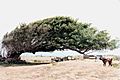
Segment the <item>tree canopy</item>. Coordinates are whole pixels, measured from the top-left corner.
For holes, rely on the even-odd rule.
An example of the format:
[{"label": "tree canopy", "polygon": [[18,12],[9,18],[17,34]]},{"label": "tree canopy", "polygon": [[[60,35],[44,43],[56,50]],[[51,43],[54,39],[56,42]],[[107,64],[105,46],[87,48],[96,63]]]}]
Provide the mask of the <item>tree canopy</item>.
[{"label": "tree canopy", "polygon": [[4,36],[2,43],[2,47],[5,47],[9,55],[13,55],[19,54],[19,55],[23,53],[24,52],[30,52],[34,53],[40,51],[53,51],[57,49],[62,50],[66,49],[70,49],[78,52],[82,54],[90,50],[96,50],[109,49],[113,49],[117,47],[117,40],[111,39],[111,38],[107,32],[106,30],[100,31],[93,27],[91,27],[91,24],[83,23],[80,22],[76,19],[74,19],[70,17],[61,16],[57,16],[57,17],[48,18],[30,23],[28,24],[22,24],[18,26],[12,31],[10,33],[6,33]]}]

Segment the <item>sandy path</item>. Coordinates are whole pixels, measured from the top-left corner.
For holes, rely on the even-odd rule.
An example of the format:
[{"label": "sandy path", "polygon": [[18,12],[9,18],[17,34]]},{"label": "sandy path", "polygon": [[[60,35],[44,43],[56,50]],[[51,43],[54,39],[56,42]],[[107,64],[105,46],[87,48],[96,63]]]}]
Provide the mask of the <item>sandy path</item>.
[{"label": "sandy path", "polygon": [[101,61],[96,62],[92,60],[89,61],[87,60],[80,61],[78,60],[76,61],[68,61],[57,63],[50,64],[44,65],[28,66],[9,67],[0,67],[0,80],[120,80],[120,75],[119,77],[120,70],[120,69],[119,69],[112,67],[103,67]]}]

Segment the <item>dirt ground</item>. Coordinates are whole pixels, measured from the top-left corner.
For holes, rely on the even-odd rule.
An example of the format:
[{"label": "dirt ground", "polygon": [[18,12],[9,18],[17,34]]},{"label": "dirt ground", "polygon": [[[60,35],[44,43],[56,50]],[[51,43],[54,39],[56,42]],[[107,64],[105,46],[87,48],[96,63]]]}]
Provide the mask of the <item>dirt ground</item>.
[{"label": "dirt ground", "polygon": [[[105,67],[102,66],[102,62],[100,61],[95,62],[94,60],[76,60],[72,61],[67,61],[56,63],[46,64],[42,65],[26,66],[17,66],[11,67],[13,66],[8,67],[4,67],[0,66],[0,80],[120,80],[120,68],[114,66],[114,67],[107,66]],[[114,60],[113,63],[115,63]]]}]

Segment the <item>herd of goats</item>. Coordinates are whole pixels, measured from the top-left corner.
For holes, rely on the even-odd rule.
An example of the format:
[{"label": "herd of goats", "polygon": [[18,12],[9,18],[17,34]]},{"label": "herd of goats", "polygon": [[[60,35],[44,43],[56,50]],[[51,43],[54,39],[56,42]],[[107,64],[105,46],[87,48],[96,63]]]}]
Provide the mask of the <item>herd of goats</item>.
[{"label": "herd of goats", "polygon": [[[26,61],[25,60],[21,60],[21,57],[15,58],[8,58],[2,57],[0,54],[0,60],[1,62],[10,63],[26,63]],[[76,60],[80,58],[78,57],[76,58],[72,56],[68,56],[66,57],[61,57],[63,58],[59,57],[55,57],[51,58],[51,61],[54,62],[58,62],[72,60]],[[107,62],[109,66],[112,66],[112,58],[108,58],[101,56],[97,57],[99,56],[96,56],[92,55],[93,58],[94,56],[95,61],[97,59],[102,60],[103,64],[103,66],[106,66]],[[90,57],[89,55],[88,58]],[[86,58],[85,56],[84,59]]]},{"label": "herd of goats", "polygon": [[[95,60],[96,62],[96,59],[102,60],[103,64],[103,66],[107,66],[106,65],[108,61],[108,65],[111,66],[112,66],[112,58],[108,57],[110,58],[106,57],[101,56],[103,55],[99,56],[96,56],[92,55],[92,56]],[[72,56],[68,56],[66,57],[62,57],[64,58],[59,57],[55,57],[51,59],[53,63],[54,62],[57,62],[70,60],[75,60],[79,58],[73,58]],[[84,59],[88,59],[86,58],[84,57]],[[90,57],[89,55],[88,58]]]}]

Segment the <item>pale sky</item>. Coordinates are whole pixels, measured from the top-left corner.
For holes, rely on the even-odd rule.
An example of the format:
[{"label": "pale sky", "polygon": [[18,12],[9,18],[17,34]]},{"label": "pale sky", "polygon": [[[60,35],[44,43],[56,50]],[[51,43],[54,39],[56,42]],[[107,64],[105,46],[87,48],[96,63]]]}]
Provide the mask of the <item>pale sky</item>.
[{"label": "pale sky", "polygon": [[12,30],[18,25],[21,23],[29,23],[37,20],[46,18],[54,16],[71,16],[71,17],[79,19],[79,21],[90,23],[91,23],[97,27],[98,29],[103,30],[108,30],[108,31],[113,37],[117,37],[120,38],[120,29],[119,31],[120,23],[120,0],[0,0],[0,39],[2,39],[2,37],[6,32],[10,32]]}]

